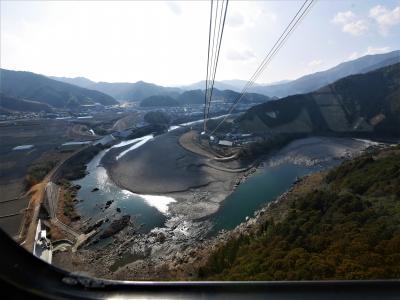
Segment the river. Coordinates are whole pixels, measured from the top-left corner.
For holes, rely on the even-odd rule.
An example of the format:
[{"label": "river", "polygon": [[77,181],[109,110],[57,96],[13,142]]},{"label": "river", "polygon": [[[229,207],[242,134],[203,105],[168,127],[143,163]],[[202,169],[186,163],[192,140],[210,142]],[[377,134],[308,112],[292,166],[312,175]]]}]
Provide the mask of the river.
[{"label": "river", "polygon": [[[123,141],[113,146],[98,153],[87,165],[87,174],[84,178],[73,181],[73,184],[81,186],[77,194],[77,198],[79,201],[75,206],[80,216],[85,220],[92,219],[91,223],[101,219],[107,219],[111,220],[118,216],[128,214],[134,219],[134,223],[138,225],[138,231],[145,234],[154,228],[163,226],[168,216],[168,205],[175,201],[172,197],[151,195],[139,195],[118,187],[108,176],[106,169],[101,164],[101,160],[108,151],[118,148],[124,148],[124,150],[117,155],[116,159],[120,158],[127,153],[143,145],[147,142],[153,139],[153,135],[147,135],[142,137]],[[199,120],[169,127],[168,131],[176,130],[184,126],[189,126],[203,122]],[[107,201],[113,202],[106,209]],[[101,229],[106,227],[104,223]],[[225,117],[220,115],[218,118]],[[95,188],[99,190],[94,191]]]},{"label": "river", "polygon": [[[294,141],[274,154],[251,176],[226,198],[221,207],[216,213],[208,218],[212,225],[211,235],[223,229],[232,229],[249,217],[262,206],[275,199],[289,188],[296,179],[310,173],[326,169],[338,164],[345,158],[358,153],[367,147],[376,143],[370,141],[347,138],[334,138],[314,137]],[[127,153],[152,140],[152,134],[143,137],[121,142],[108,149],[102,151],[91,160],[87,167],[88,174],[83,178],[72,183],[82,186],[76,197],[80,200],[76,206],[78,213],[85,219],[92,218],[93,222],[102,218],[111,220],[119,216],[128,214],[133,218],[139,232],[146,233],[157,227],[163,227],[166,221],[171,217],[168,210],[168,205],[176,200],[171,197],[148,195],[138,195],[118,187],[109,178],[105,169],[101,164],[101,160],[109,150],[125,147],[116,157],[118,159]],[[105,208],[108,201],[113,200],[107,209]],[[175,130],[180,127],[173,126],[169,130]],[[98,188],[97,192],[92,190]]]},{"label": "river", "polygon": [[348,138],[338,138],[313,137],[296,140],[281,149],[267,160],[261,168],[237,188],[231,195],[226,198],[218,212],[211,217],[213,227],[210,233],[215,233],[223,229],[227,230],[232,229],[242,222],[248,217],[252,217],[254,212],[269,202],[274,200],[290,188],[293,183],[298,179],[308,174],[328,169],[337,165],[346,158],[358,154],[368,146],[376,145],[377,143],[372,141]]}]

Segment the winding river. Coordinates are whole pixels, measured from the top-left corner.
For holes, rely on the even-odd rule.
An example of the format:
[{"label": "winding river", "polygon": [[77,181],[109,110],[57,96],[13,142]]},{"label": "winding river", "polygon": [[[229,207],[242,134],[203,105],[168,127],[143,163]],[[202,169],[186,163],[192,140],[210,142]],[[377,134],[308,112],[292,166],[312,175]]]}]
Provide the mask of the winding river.
[{"label": "winding river", "polygon": [[[77,210],[84,220],[90,220],[111,219],[118,215],[123,215],[127,214],[134,218],[135,223],[139,225],[139,232],[144,233],[148,232],[154,228],[163,226],[168,216],[168,205],[175,201],[172,197],[149,195],[138,195],[119,187],[109,178],[106,170],[101,164],[101,160],[108,151],[118,148],[126,148],[116,156],[117,160],[127,153],[143,145],[147,142],[153,139],[153,135],[147,135],[142,137],[124,141],[100,152],[87,164],[87,174],[84,178],[73,181],[73,184],[81,186],[76,197],[79,201],[76,205]],[[176,130],[184,126],[188,126],[200,123],[202,120],[185,123],[175,126],[171,126],[168,131]],[[225,117],[220,115],[218,118]]]},{"label": "winding river", "polygon": [[[264,166],[260,168],[225,199],[220,209],[213,215],[208,218],[213,225],[211,232],[213,234],[223,229],[232,229],[249,217],[263,205],[275,199],[289,188],[296,179],[310,173],[326,169],[338,164],[345,158],[358,152],[375,143],[370,141],[347,138],[335,138],[313,137],[294,141],[269,157]],[[88,174],[83,178],[72,183],[82,186],[77,195],[78,203],[76,207],[80,215],[85,219],[91,218],[92,220],[111,219],[119,215],[130,214],[138,226],[138,232],[146,233],[157,227],[163,227],[169,216],[168,205],[176,200],[166,196],[142,195],[136,194],[118,187],[109,178],[105,169],[101,164],[101,160],[109,150],[125,147],[115,158],[118,159],[130,151],[136,149],[152,139],[153,135],[147,135],[142,137],[121,142],[108,149],[103,150],[90,161],[87,166]],[[180,126],[173,126],[169,130],[176,130]],[[195,124],[200,121],[196,121],[181,125]]]}]

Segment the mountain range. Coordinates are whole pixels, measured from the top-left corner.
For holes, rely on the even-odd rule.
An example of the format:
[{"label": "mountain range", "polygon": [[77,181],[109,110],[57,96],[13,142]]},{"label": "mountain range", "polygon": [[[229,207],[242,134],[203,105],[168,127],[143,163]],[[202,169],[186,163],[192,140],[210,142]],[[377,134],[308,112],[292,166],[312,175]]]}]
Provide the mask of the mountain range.
[{"label": "mountain range", "polygon": [[[237,92],[241,92],[243,87],[247,84],[248,81],[244,80],[234,79],[236,80],[227,80],[215,81],[214,86],[214,88],[216,88],[220,90],[232,90]],[[206,89],[205,88],[206,85],[205,80],[203,80],[189,85],[181,86],[180,88],[184,90]],[[266,87],[275,85],[284,84],[289,82],[292,80],[284,80],[280,81],[267,84],[262,84],[254,83],[254,85],[253,89],[250,89],[250,93],[252,90],[253,92],[256,87]]]},{"label": "mountain range", "polygon": [[400,50],[387,53],[372,55],[367,55],[351,61],[344,62],[330,69],[301,77],[295,80],[285,83],[267,86],[255,86],[249,91],[271,96],[284,97],[291,95],[311,92],[317,89],[334,82],[339,79],[351,75],[365,73],[373,70],[399,62],[400,62]]},{"label": "mountain range", "polygon": [[59,108],[73,108],[85,104],[93,104],[98,103],[104,105],[113,105],[118,103],[113,97],[95,90],[88,89],[51,79],[45,76],[29,72],[17,71],[13,71],[4,69],[0,69],[0,92],[2,96],[1,102],[3,102],[6,96],[12,98],[37,102],[46,104],[52,107]]},{"label": "mountain range", "polygon": [[[175,105],[188,104],[201,104],[204,100],[204,81],[187,86],[177,87],[166,87],[141,81],[133,83],[125,82],[116,83],[102,82],[95,82],[83,77],[70,78],[64,77],[49,77],[29,72],[15,71],[0,69],[0,94],[2,98],[7,97],[7,103],[10,104],[10,99],[19,99],[18,105],[13,105],[15,109],[36,109],[35,103],[42,103],[55,108],[76,108],[80,105],[98,103],[104,105],[118,104],[117,100],[139,102],[153,96],[170,97],[173,101],[167,100]],[[285,81],[267,85],[255,84],[243,98],[242,102],[258,103],[277,98],[276,96],[281,98],[291,95],[309,93],[319,89],[349,75],[361,74],[400,62],[400,50],[389,53],[365,56],[351,61],[344,62],[328,70],[304,76],[292,81]],[[219,100],[227,102],[233,101],[247,81],[240,80],[215,81],[214,97]],[[23,101],[30,101],[29,103]]]},{"label": "mountain range", "polygon": [[53,79],[61,81],[67,83],[76,85],[84,88],[96,90],[109,95],[120,101],[124,101],[139,102],[144,99],[151,96],[160,95],[173,97],[177,97],[182,91],[178,88],[170,87],[165,87],[154,84],[141,81],[134,83],[121,82],[117,83],[101,82],[95,82],[83,77],[70,78],[64,77],[49,77]]},{"label": "mountain range", "polygon": [[[389,53],[371,55],[367,55],[354,60],[344,62],[334,67],[327,70],[303,76],[295,80],[285,80],[278,82],[267,84],[256,84],[247,92],[260,94],[272,97],[284,97],[295,94],[306,93],[313,91],[346,76],[363,73],[389,65],[400,62],[400,49]],[[111,96],[120,101],[140,101],[148,97],[156,95],[164,95],[176,98],[185,91],[205,89],[205,81],[200,81],[189,85],[177,87],[166,87],[141,81],[134,83],[118,83],[96,82],[90,80],[83,77],[70,78],[62,77],[50,77],[53,79],[76,85],[85,88],[97,90]],[[214,88],[221,90],[231,90],[237,92],[241,92],[247,81],[243,80],[223,80],[221,81],[215,81]]]},{"label": "mountain range", "polygon": [[[162,95],[156,95],[148,97],[144,99],[139,104],[144,107],[159,106],[165,106],[170,107],[175,106],[179,106],[187,104],[203,104],[205,100],[205,94],[203,90],[197,89],[199,90],[194,90],[186,91],[181,94],[176,98],[170,96]],[[240,96],[241,93],[230,90],[224,90],[214,89],[213,94],[213,101],[217,101],[227,103],[231,103]],[[267,96],[259,94],[251,93],[247,93],[241,98],[241,103],[262,103],[271,100],[271,98]]]}]

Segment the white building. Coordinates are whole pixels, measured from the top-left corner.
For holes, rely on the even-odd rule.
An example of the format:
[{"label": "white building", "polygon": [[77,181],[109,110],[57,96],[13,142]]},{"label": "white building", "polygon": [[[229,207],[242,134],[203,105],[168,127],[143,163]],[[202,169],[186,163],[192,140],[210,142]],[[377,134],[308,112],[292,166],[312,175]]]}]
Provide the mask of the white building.
[{"label": "white building", "polygon": [[46,234],[46,230],[42,226],[41,220],[39,218],[38,222],[35,237],[33,252],[33,255],[45,261],[50,264],[51,264],[52,260],[52,246],[51,241],[47,238]]}]

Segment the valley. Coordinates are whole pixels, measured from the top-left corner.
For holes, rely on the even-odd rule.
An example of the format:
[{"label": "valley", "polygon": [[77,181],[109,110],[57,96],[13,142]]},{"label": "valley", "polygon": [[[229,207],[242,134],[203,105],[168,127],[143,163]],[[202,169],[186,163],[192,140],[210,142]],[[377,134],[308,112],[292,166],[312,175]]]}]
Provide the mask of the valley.
[{"label": "valley", "polygon": [[[343,64],[329,72],[341,71],[328,82],[313,90],[280,98],[275,94],[248,93],[230,114],[225,114],[240,95],[237,91],[216,89],[208,121],[204,127],[204,91],[165,87],[144,83],[97,83],[80,78],[76,79],[48,77],[32,73],[1,70],[2,78],[0,122],[0,184],[4,199],[0,203],[0,227],[27,249],[34,252],[38,230],[46,230],[47,238],[53,245],[51,264],[73,272],[83,272],[91,276],[123,280],[274,279],[278,280],[310,278],[310,273],[279,273],[245,272],[231,267],[236,260],[252,262],[238,250],[256,245],[259,231],[270,233],[265,225],[276,217],[278,222],[272,225],[275,234],[280,234],[279,222],[289,214],[297,199],[316,191],[326,191],[336,186],[330,178],[345,166],[366,156],[383,157],[396,152],[400,137],[400,64],[392,61],[398,51],[387,56],[357,59],[352,66],[360,72],[343,71]],[[231,245],[235,249],[227,264],[221,257],[231,251]],[[338,273],[315,278],[337,278]],[[291,82],[280,83],[289,92]],[[364,276],[372,279],[377,273],[371,272]],[[392,171],[397,174],[397,159]],[[237,266],[249,268],[246,262]],[[22,92],[15,79],[24,87]],[[67,241],[60,246],[58,241]]]}]

